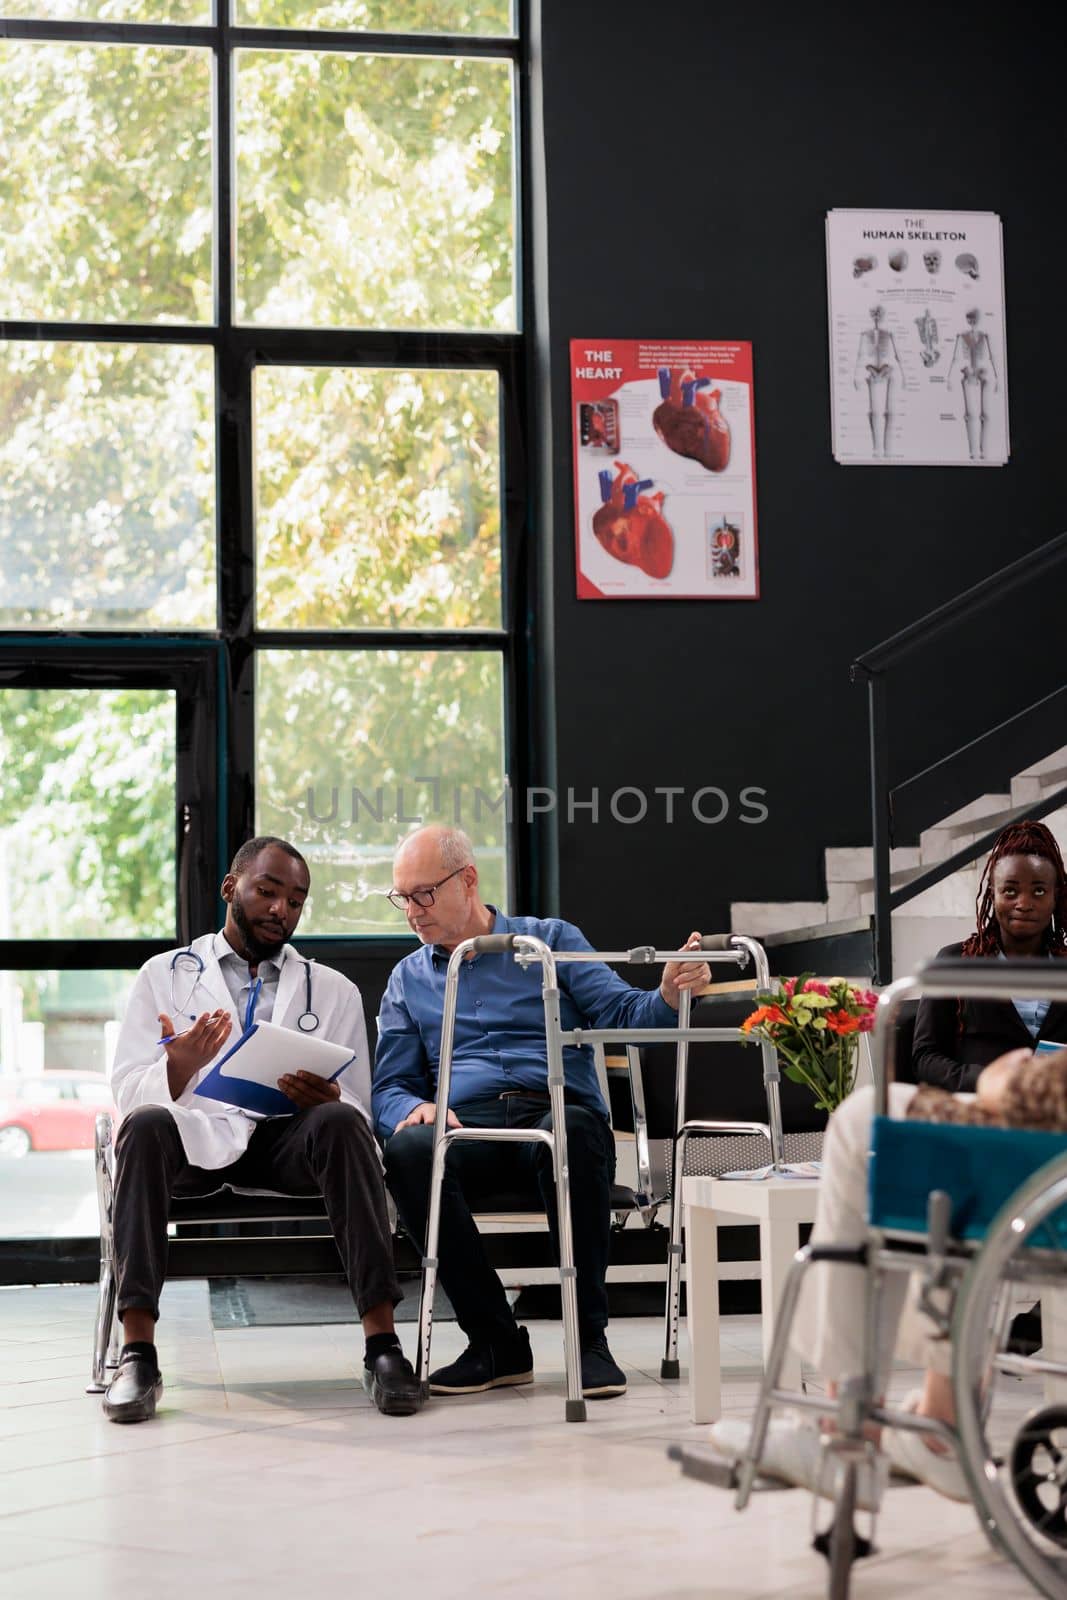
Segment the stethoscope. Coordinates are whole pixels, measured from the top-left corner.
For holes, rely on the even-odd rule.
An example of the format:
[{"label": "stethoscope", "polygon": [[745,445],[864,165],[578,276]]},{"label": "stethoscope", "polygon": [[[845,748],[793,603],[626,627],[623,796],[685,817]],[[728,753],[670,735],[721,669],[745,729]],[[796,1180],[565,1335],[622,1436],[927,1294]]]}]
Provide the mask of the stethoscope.
[{"label": "stethoscope", "polygon": [[[187,1010],[205,969],[204,960],[190,947],[175,953],[170,964],[170,988],[173,1011],[195,1022],[195,1014]],[[312,961],[304,958],[305,978],[305,1009],[297,1019],[296,1028],[305,1033],[312,1033],[318,1029],[321,1020],[312,1008]],[[251,988],[245,1012],[244,1031],[248,1031],[254,1020],[256,1006],[262,987],[262,978],[257,978]],[[179,974],[188,986],[183,1002],[179,1002],[177,995]]]}]

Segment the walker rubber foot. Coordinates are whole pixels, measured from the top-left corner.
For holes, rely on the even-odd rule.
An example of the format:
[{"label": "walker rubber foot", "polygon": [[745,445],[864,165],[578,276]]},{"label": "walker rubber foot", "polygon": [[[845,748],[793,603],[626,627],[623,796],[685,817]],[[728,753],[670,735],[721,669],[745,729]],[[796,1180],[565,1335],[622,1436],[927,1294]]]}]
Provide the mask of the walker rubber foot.
[{"label": "walker rubber foot", "polygon": [[677,1359],[671,1360],[665,1358],[661,1362],[661,1370],[660,1375],[662,1380],[678,1380],[680,1377],[680,1364]]},{"label": "walker rubber foot", "polygon": [[586,1402],[582,1399],[576,1400],[567,1399],[565,1403],[565,1421],[570,1422],[583,1422],[587,1420]]},{"label": "walker rubber foot", "polygon": [[[854,1533],[853,1559],[858,1560],[878,1553],[872,1541]],[[812,1547],[816,1552],[829,1559],[832,1524],[831,1527],[813,1537]]]},{"label": "walker rubber foot", "polygon": [[670,1445],[667,1452],[668,1458],[680,1464],[683,1475],[722,1489],[732,1490],[737,1488],[739,1481],[739,1462],[722,1456],[706,1448]]}]

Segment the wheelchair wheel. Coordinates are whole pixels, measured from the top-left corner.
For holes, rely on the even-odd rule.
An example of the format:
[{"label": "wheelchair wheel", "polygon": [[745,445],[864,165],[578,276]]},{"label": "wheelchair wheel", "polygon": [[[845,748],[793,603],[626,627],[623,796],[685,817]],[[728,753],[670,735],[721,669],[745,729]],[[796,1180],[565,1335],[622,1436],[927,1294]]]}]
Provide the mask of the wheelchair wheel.
[{"label": "wheelchair wheel", "polygon": [[[960,1443],[960,1462],[983,1527],[994,1546],[1008,1556],[1047,1600],[1064,1600],[1067,1588],[1067,1408],[1047,1407],[1005,1428],[988,1392],[987,1373],[1000,1344],[993,1331],[1003,1323],[998,1314],[1005,1284],[1067,1284],[1064,1267],[1067,1217],[1055,1217],[1067,1204],[1067,1156],[1059,1156],[1038,1171],[998,1214],[962,1282],[953,1317],[954,1385]],[[1056,1248],[1047,1248],[1048,1232],[1034,1245],[1034,1235],[1050,1218]],[[1024,1358],[1014,1358],[1013,1373],[1028,1379]]]},{"label": "wheelchair wheel", "polygon": [[1017,1500],[1025,1516],[1038,1532],[1067,1550],[1067,1407],[1056,1406],[1038,1409],[1026,1419],[1015,1439],[1010,1460],[1011,1483]]}]

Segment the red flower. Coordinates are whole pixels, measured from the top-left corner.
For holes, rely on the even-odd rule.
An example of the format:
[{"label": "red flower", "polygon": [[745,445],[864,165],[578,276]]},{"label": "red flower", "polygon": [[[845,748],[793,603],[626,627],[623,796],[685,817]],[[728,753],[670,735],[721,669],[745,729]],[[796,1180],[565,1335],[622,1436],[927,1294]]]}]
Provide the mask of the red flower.
[{"label": "red flower", "polygon": [[784,1023],[789,1020],[781,1008],[775,1005],[764,1005],[757,1008],[741,1025],[741,1032],[747,1033],[764,1023]]},{"label": "red flower", "polygon": [[844,1009],[840,1009],[835,1012],[829,1012],[825,1014],[828,1029],[838,1035],[845,1035],[860,1031],[861,1025],[861,1018],[852,1016]]}]

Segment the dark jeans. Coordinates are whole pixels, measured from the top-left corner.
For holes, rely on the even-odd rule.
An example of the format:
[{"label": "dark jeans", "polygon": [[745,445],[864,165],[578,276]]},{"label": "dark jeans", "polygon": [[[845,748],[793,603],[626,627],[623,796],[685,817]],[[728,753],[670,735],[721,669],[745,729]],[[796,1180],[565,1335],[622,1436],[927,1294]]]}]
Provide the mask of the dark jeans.
[{"label": "dark jeans", "polygon": [[360,1316],[386,1300],[395,1306],[402,1296],[395,1272],[381,1167],[369,1126],[352,1105],[336,1101],[286,1117],[257,1122],[246,1150],[230,1167],[208,1170],[188,1164],[174,1118],[165,1106],[137,1107],[121,1123],[115,1147],[114,1229],[118,1311],[145,1310],[157,1318],[167,1259],[167,1228],[171,1198],[193,1198],[218,1192],[225,1186],[276,1191],[293,1196],[322,1196]]},{"label": "dark jeans", "polygon": [[[490,1264],[471,1212],[482,1199],[505,1191],[541,1200],[547,1215],[555,1258],[559,1262],[559,1241],[551,1151],[543,1143],[461,1142],[450,1148],[443,1177],[438,1251],[439,1276],[470,1342],[501,1342],[514,1335],[515,1322],[502,1284]],[[567,1105],[566,1122],[579,1327],[583,1342],[606,1329],[608,1318],[606,1282],[610,1232],[610,1191],[616,1157],[611,1129],[603,1116],[582,1105]],[[428,1214],[433,1128],[428,1124],[399,1130],[385,1145],[386,1177],[407,1231],[423,1248]],[[510,1096],[479,1101],[455,1108],[460,1121],[466,1127],[552,1127],[544,1096]]]}]

